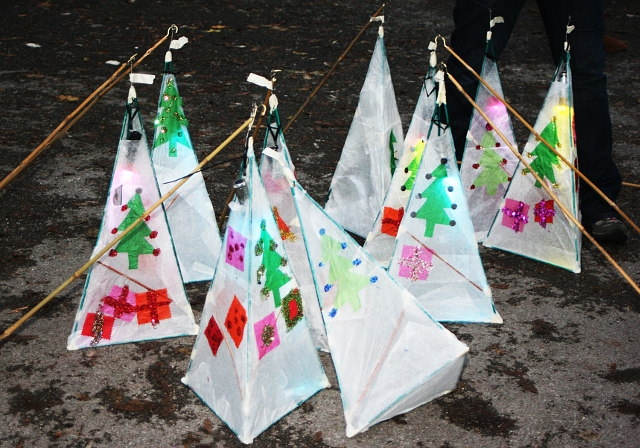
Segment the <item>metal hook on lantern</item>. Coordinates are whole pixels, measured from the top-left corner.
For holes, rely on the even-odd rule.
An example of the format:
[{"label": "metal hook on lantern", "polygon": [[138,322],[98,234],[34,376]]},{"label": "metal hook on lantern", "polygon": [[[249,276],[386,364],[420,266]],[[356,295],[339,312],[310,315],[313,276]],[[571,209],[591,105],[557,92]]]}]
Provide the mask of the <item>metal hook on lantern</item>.
[{"label": "metal hook on lantern", "polygon": [[439,34],[435,37],[434,41],[436,44],[437,46],[438,42],[438,40],[439,38],[442,42],[442,46],[446,48],[447,47],[446,40],[441,34]]},{"label": "metal hook on lantern", "polygon": [[[433,52],[435,56],[436,62],[440,60],[441,59],[437,57],[437,52],[440,48],[440,46],[445,49],[448,49],[447,43],[445,37],[440,34],[438,34],[430,43],[428,49]],[[439,62],[440,65],[444,64],[441,62]],[[438,43],[440,39],[441,43]],[[434,66],[435,68],[435,63]]]},{"label": "metal hook on lantern", "polygon": [[[134,53],[125,64],[129,66],[129,70],[131,74],[133,70],[133,64],[135,60],[137,57],[138,53]],[[136,48],[137,50],[137,47]]]},{"label": "metal hook on lantern", "polygon": [[282,70],[280,69],[272,69],[270,72],[270,78],[272,83],[272,87],[271,90],[275,90],[274,87],[276,79],[276,74],[282,72]]},{"label": "metal hook on lantern", "polygon": [[177,25],[173,24],[167,29],[167,32],[166,37],[172,37],[172,33],[173,34],[177,33],[179,29]]}]

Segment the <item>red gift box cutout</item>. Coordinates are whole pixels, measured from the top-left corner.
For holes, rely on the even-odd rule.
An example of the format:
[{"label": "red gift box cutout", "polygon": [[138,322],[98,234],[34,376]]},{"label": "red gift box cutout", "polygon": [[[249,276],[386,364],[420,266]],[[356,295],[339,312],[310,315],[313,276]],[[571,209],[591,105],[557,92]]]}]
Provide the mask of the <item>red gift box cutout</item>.
[{"label": "red gift box cutout", "polygon": [[397,209],[390,207],[383,207],[383,216],[381,224],[381,232],[389,235],[394,237],[397,236],[399,226],[402,220],[404,213],[404,208]]},{"label": "red gift box cutout", "polygon": [[138,323],[140,325],[150,323],[154,326],[158,325],[160,321],[171,318],[171,313],[170,306],[171,300],[168,296],[167,288],[163,289],[153,290],[141,293],[136,293],[136,304]]},{"label": "red gift box cutout", "polygon": [[553,223],[553,219],[556,214],[554,203],[554,199],[546,200],[543,199],[535,205],[534,210],[535,222],[539,223],[542,228],[546,228],[546,225]]},{"label": "red gift box cutout", "polygon": [[[103,313],[87,313],[83,326],[81,334],[88,337],[94,338],[94,341],[98,342],[102,339],[110,339],[112,332],[115,319],[113,316],[104,315]],[[103,322],[99,322],[101,318]]]}]

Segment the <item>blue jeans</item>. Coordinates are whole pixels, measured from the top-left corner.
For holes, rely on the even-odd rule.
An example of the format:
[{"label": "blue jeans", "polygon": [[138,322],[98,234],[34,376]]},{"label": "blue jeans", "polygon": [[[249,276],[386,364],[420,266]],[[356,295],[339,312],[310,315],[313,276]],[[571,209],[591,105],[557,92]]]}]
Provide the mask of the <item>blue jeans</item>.
[{"label": "blue jeans", "polygon": [[[576,29],[569,35],[573,88],[576,140],[580,171],[614,202],[621,189],[621,177],[612,157],[612,132],[604,70],[605,55],[603,39],[604,33],[604,0],[537,0],[554,62],[557,66],[562,55],[569,16]],[[479,73],[481,69],[486,49],[486,34],[488,30],[490,17],[502,16],[505,22],[494,27],[492,35],[493,55],[497,60],[505,48],[521,10],[527,0],[457,0],[454,10],[455,29],[451,37],[450,47]],[[465,98],[449,83],[447,105],[458,158],[462,156],[472,108]],[[602,218],[615,216],[613,209],[583,181],[580,186],[580,205],[583,217],[583,225],[588,226]],[[478,81],[452,57],[447,62],[447,69],[471,97],[475,97]]]}]

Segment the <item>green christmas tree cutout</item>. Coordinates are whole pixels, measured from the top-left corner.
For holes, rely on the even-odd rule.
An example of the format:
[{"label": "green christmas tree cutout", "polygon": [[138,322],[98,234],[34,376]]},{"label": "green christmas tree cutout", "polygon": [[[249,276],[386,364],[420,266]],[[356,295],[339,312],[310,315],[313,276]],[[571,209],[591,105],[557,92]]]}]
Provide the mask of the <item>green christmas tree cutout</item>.
[{"label": "green christmas tree cutout", "polygon": [[415,178],[420,164],[426,143],[424,138],[417,143],[413,149],[414,156],[413,157],[409,164],[405,169],[405,173],[409,173],[409,177],[401,187],[401,191],[411,191],[415,182]]},{"label": "green christmas tree cutout", "polygon": [[389,141],[390,163],[390,169],[392,177],[394,173],[396,168],[396,161],[397,159],[394,144],[398,142],[393,132],[393,130],[390,131]]},{"label": "green christmas tree cutout", "polygon": [[[152,231],[145,222],[141,222],[120,240],[115,249],[110,250],[109,256],[115,257],[120,253],[128,253],[129,269],[138,269],[138,259],[140,255],[149,254],[156,256],[160,255],[160,249],[154,247],[148,242],[146,238],[154,239],[158,233],[157,231]],[[115,234],[128,228],[131,224],[142,216],[145,211],[141,197],[142,189],[138,188],[133,196],[126,205],[122,206],[122,211],[128,211],[128,214],[117,228],[112,229],[111,233]]]},{"label": "green christmas tree cutout", "polygon": [[334,303],[334,310],[340,308],[348,303],[351,307],[353,311],[358,311],[361,306],[359,291],[368,286],[371,282],[370,276],[354,272],[352,269],[360,264],[360,260],[352,260],[339,254],[346,247],[346,243],[340,243],[326,234],[322,234],[321,239],[322,259],[329,263],[329,283],[324,288],[326,292],[337,286],[337,290]]},{"label": "green christmas tree cutout", "polygon": [[476,149],[488,149],[501,146],[495,137],[493,132],[493,128],[488,122],[485,126],[485,131],[483,135],[482,139],[478,147],[477,145]]},{"label": "green christmas tree cutout", "polygon": [[497,195],[498,186],[512,180],[504,167],[508,161],[493,149],[502,146],[495,137],[493,128],[488,122],[485,126],[485,131],[480,143],[476,145],[476,149],[483,151],[478,162],[473,164],[472,168],[480,170],[470,189],[485,186],[487,195],[492,196]]},{"label": "green christmas tree cutout", "polygon": [[280,307],[282,299],[279,289],[284,285],[291,280],[291,277],[281,271],[279,268],[287,265],[287,260],[276,251],[278,245],[266,230],[266,223],[263,219],[260,226],[261,230],[260,239],[256,244],[254,251],[256,256],[262,255],[262,260],[257,272],[257,282],[264,285],[261,291],[263,297],[267,298],[270,291],[273,295],[274,301],[276,307]]},{"label": "green christmas tree cutout", "polygon": [[182,110],[182,99],[179,94],[177,88],[173,79],[169,78],[160,101],[160,108],[157,119],[155,120],[156,136],[153,146],[154,149],[162,144],[169,142],[169,157],[177,157],[177,147],[178,143],[188,146],[190,146],[182,126],[188,127],[188,122]]},{"label": "green christmas tree cutout", "polygon": [[[544,142],[540,141],[532,151],[526,155],[530,157],[536,157],[530,164],[531,170],[537,173],[541,179],[548,179],[554,187],[558,186],[553,168],[553,165],[559,167],[561,166],[558,155],[549,149]],[[557,130],[556,117],[554,116],[551,121],[544,129],[540,135],[543,139],[547,141],[551,146],[560,148],[560,142]],[[525,168],[522,172],[525,174],[532,172]],[[535,186],[541,188],[540,182],[536,180]]]},{"label": "green christmas tree cutout", "polygon": [[448,176],[446,168],[447,159],[443,158],[440,165],[429,174],[425,175],[427,179],[434,179],[428,186],[417,198],[426,199],[425,203],[416,211],[412,212],[410,216],[413,218],[425,219],[426,223],[424,237],[432,237],[435,229],[436,224],[455,226],[455,221],[450,218],[445,209],[450,209],[455,210],[458,206],[451,202],[447,193],[453,191],[453,186],[446,186],[444,182]]},{"label": "green christmas tree cutout", "polygon": [[480,169],[480,171],[470,188],[473,189],[480,187],[485,186],[487,195],[491,196],[496,195],[499,185],[506,183],[510,181],[510,177],[503,167],[507,161],[499,154],[492,149],[484,149],[483,153],[480,158],[478,163],[471,166],[475,169]]}]

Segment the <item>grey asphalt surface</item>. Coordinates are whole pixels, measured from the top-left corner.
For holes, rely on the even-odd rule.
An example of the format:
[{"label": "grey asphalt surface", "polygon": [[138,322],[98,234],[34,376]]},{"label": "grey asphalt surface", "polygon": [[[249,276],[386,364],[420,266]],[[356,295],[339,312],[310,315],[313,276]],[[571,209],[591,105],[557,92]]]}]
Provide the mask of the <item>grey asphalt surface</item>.
[{"label": "grey asphalt surface", "polygon": [[[469,362],[455,391],[415,410],[382,423],[352,438],[346,437],[338,387],[328,354],[320,355],[333,387],[317,394],[254,440],[256,447],[640,447],[640,298],[596,248],[585,242],[582,254],[582,273],[576,274],[500,251],[481,248],[481,255],[503,325],[445,325],[470,347]],[[125,62],[134,52],[149,49],[174,22],[191,42],[173,57],[193,143],[201,159],[244,121],[253,102],[261,103],[264,92],[244,81],[250,72],[267,76],[272,69],[282,69],[276,88],[285,124],[379,5],[373,2],[249,1],[123,1],[29,0],[4,6],[2,17],[0,86],[4,107],[0,137],[0,177],[16,167],[72,110],[116,69],[106,61]],[[67,352],[66,343],[83,288],[82,276],[0,345],[0,447],[243,447],[221,420],[179,381],[186,369],[194,338],[188,337]],[[64,137],[50,147],[0,195],[0,331],[8,327],[88,261],[97,235],[117,145],[128,85],[123,82],[102,98]],[[371,27],[343,60],[338,69],[285,135],[302,185],[322,204],[353,115],[375,40],[375,27]],[[628,43],[626,51],[608,55],[607,67],[614,134],[614,152],[625,182],[640,184],[640,57],[640,4],[631,0],[608,1],[607,33]],[[387,5],[385,37],[398,104],[406,131],[426,69],[428,40],[451,33],[451,3],[408,0]],[[530,123],[534,121],[554,70],[534,2],[528,2],[500,64],[505,96]],[[204,171],[215,211],[220,212],[237,171],[237,160]],[[640,238],[634,234],[626,246],[606,248],[635,282],[640,281]],[[158,94],[158,85],[137,88],[150,139]],[[638,187],[625,186],[617,204],[636,221],[640,221]],[[198,319],[208,286],[205,282],[186,285],[195,314]],[[157,50],[142,63],[138,71],[160,74],[165,49]],[[215,160],[228,161],[243,149],[239,139]],[[516,123],[519,142],[524,142],[528,132]]]}]

